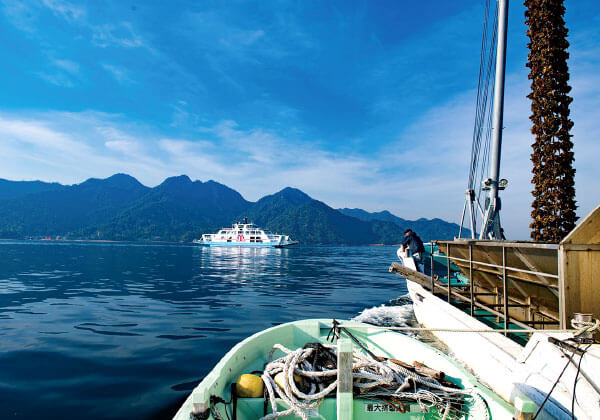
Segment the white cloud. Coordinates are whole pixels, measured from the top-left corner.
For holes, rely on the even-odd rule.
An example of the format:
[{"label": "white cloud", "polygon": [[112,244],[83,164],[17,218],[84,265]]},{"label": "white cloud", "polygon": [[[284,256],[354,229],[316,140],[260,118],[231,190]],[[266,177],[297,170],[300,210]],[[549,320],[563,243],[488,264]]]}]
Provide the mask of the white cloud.
[{"label": "white cloud", "polygon": [[240,20],[231,15],[227,7],[222,8],[218,6],[209,11],[189,12],[183,18],[181,24],[176,30],[194,42],[192,47],[206,54],[206,59],[216,72],[228,64],[230,60],[247,63],[257,63],[266,58],[283,58],[311,48],[318,48],[319,43],[311,40],[303,27],[297,23],[298,17],[292,13],[289,15],[274,8],[272,17],[265,22],[264,27],[256,27],[256,22],[246,19]]},{"label": "white cloud", "polygon": [[32,7],[24,2],[16,1],[2,1],[2,10],[5,15],[12,24],[19,29],[28,33],[36,32],[36,19]]},{"label": "white cloud", "polygon": [[107,148],[122,152],[127,155],[133,155],[139,153],[139,143],[122,140],[111,140],[104,143]]},{"label": "white cloud", "polygon": [[63,153],[75,153],[88,152],[89,150],[85,144],[78,142],[67,134],[50,128],[46,122],[37,120],[25,119],[11,119],[4,117],[0,119],[0,132],[5,140],[11,142],[15,142],[33,146],[41,150],[52,151]]},{"label": "white cloud", "polygon": [[67,72],[68,73],[75,75],[79,73],[79,68],[80,68],[79,64],[71,60],[63,59],[54,59],[50,61],[54,66]]},{"label": "white cloud", "polygon": [[104,63],[102,66],[104,70],[112,76],[115,80],[121,84],[129,84],[134,83],[127,70],[121,67],[112,64]]},{"label": "white cloud", "polygon": [[[390,210],[404,217],[440,217],[450,220],[458,220],[463,205],[469,166],[474,114],[474,92],[467,92],[446,103],[435,107],[404,131],[397,142],[391,149],[400,150],[386,156],[404,169],[396,173],[394,177],[406,177],[407,181],[394,181],[389,184],[388,191],[397,191],[397,203],[390,202],[377,208]],[[530,101],[526,97],[530,89],[526,71],[508,75],[506,83],[505,110],[501,165],[501,177],[509,179],[509,187],[501,193],[503,208],[501,214],[502,222],[509,238],[528,239],[532,196],[530,148],[534,140],[530,131]],[[582,218],[599,203],[597,180],[600,176],[597,160],[600,153],[596,112],[599,99],[600,74],[574,71],[572,79],[574,101],[571,107],[571,117],[575,123],[573,131],[575,144],[576,196],[579,208],[578,215]]]},{"label": "white cloud", "polygon": [[48,8],[56,15],[63,18],[68,21],[77,21],[83,19],[86,15],[86,10],[84,7],[77,5],[61,0],[42,0],[42,3]]},{"label": "white cloud", "polygon": [[39,22],[42,18],[44,10],[50,10],[57,17],[80,29],[84,29],[91,37],[91,41],[95,46],[103,48],[111,46],[130,48],[136,48],[143,47],[152,50],[130,21],[120,21],[98,24],[89,19],[86,7],[61,0],[43,0],[39,2],[28,3],[11,1],[2,1],[2,12],[10,18],[10,22],[16,27],[34,36],[44,40]]},{"label": "white cloud", "polygon": [[[92,176],[106,176],[118,172],[127,172],[149,185],[157,184],[167,176],[183,173],[202,180],[214,179],[235,188],[252,200],[289,185],[297,186],[325,201],[330,201],[329,195],[367,194],[379,165],[365,158],[339,155],[321,150],[312,145],[285,139],[272,132],[260,129],[242,130],[229,120],[203,130],[207,138],[189,139],[166,138],[151,134],[152,128],[142,128],[128,124],[119,116],[90,112],[78,113],[35,113],[25,120],[9,114],[0,114],[0,136],[10,139],[10,154],[15,157],[13,166],[0,169],[0,177],[35,179],[41,167],[46,167],[46,175],[41,179],[48,179],[48,174],[52,174],[52,180],[68,183],[75,183]],[[46,158],[42,163],[40,157]]]},{"label": "white cloud", "polygon": [[71,60],[54,58],[51,54],[47,54],[49,57],[49,68],[44,71],[40,71],[33,73],[40,78],[51,84],[62,87],[71,88],[75,87],[75,82],[80,79],[80,68],[79,64]]},{"label": "white cloud", "polygon": [[92,37],[92,42],[97,46],[102,47],[115,46],[127,48],[132,48],[147,47],[147,46],[142,37],[135,30],[133,26],[130,22],[119,22],[115,24],[110,23],[99,25],[89,25],[93,32]]},{"label": "white cloud", "polygon": [[[9,165],[0,168],[0,177],[53,180],[68,183],[81,182],[84,178],[107,176],[117,172],[127,172],[149,185],[156,185],[168,176],[184,173],[195,179],[214,179],[240,191],[247,198],[253,200],[287,186],[294,186],[335,207],[361,207],[373,212],[387,209],[405,218],[436,217],[457,221],[463,204],[469,166],[474,106],[474,92],[466,92],[432,108],[420,118],[403,129],[396,141],[367,156],[323,150],[316,142],[262,128],[243,128],[228,119],[196,130],[197,136],[182,138],[165,137],[153,127],[134,124],[121,116],[88,111],[77,113],[32,113],[27,117],[0,113],[0,135],[4,140],[0,153],[11,157]],[[505,124],[501,174],[511,182],[502,195],[504,208],[502,216],[507,234],[514,238],[527,238],[531,198],[530,149],[531,139],[529,118],[528,81],[523,72],[508,76],[505,112]],[[597,158],[600,154],[596,125],[597,93],[582,91],[582,86],[600,86],[600,75],[574,72],[573,82],[576,99],[572,107],[577,171],[577,196],[581,217],[598,203],[596,180],[599,176]]]},{"label": "white cloud", "polygon": [[45,0],[32,2],[4,0],[1,1],[3,13],[9,18],[9,22],[18,28],[32,35],[40,30],[39,19],[44,10],[49,10],[56,16],[65,20],[70,23],[83,23],[87,14],[85,7],[67,2],[63,0]]},{"label": "white cloud", "polygon": [[49,83],[57,86],[62,87],[71,88],[75,86],[72,80],[67,76],[63,74],[59,73],[36,72],[35,75]]},{"label": "white cloud", "polygon": [[93,112],[70,113],[64,112],[48,112],[46,113],[31,113],[27,118],[6,113],[0,114],[0,136],[3,140],[0,144],[0,153],[4,156],[12,156],[0,170],[0,177],[11,179],[40,179],[70,184],[80,182],[89,177],[98,177],[109,176],[117,172],[127,172],[144,174],[145,181],[157,182],[169,173],[160,161],[154,158],[139,145],[139,138],[129,136],[117,129],[121,124],[118,116]]}]

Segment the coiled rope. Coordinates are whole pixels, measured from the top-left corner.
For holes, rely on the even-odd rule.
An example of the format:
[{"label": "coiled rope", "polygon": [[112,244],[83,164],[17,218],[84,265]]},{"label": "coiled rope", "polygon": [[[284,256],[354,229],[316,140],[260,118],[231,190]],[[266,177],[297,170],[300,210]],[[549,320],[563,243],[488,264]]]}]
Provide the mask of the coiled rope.
[{"label": "coiled rope", "polygon": [[[389,360],[376,360],[355,349],[353,353],[352,375],[354,388],[358,390],[358,398],[409,400],[416,401],[424,412],[436,407],[442,419],[448,419],[462,416],[466,412],[460,411],[470,402],[469,414],[480,413],[476,418],[489,419],[486,403],[478,393],[469,389],[465,390],[444,385],[435,379],[423,376]],[[291,350],[280,344],[275,344],[270,352],[269,361],[264,370],[262,377],[269,400],[272,412],[261,419],[268,420],[293,414],[304,420],[308,420],[310,411],[318,407],[326,396],[333,392],[338,387],[338,370],[336,366],[327,366],[317,363],[319,351],[328,352],[330,356],[336,356],[336,347],[331,345],[313,345],[295,350]],[[288,410],[278,411],[277,397],[289,406]],[[273,355],[276,350],[283,352],[284,356],[273,360]],[[313,359],[312,365],[308,360]]]},{"label": "coiled rope", "polygon": [[571,325],[576,331],[573,336],[576,338],[582,335],[590,333],[600,329],[600,319],[594,319],[591,321],[584,321],[572,319],[571,321]]}]

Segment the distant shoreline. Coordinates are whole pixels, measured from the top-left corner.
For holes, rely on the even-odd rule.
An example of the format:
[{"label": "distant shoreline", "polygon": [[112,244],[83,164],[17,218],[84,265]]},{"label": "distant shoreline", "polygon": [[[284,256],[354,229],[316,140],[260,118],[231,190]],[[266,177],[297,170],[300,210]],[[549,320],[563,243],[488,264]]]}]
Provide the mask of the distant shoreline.
[{"label": "distant shoreline", "polygon": [[[93,240],[91,239],[63,239],[57,240],[53,239],[49,240],[41,239],[28,239],[6,238],[0,238],[0,242],[16,241],[20,242],[43,243],[93,243],[104,244],[102,243],[111,244],[111,243],[118,244],[140,244],[173,245],[188,245],[199,246],[191,242],[156,241],[139,240],[141,241],[98,240],[100,239]],[[302,245],[308,245],[321,246],[325,245],[338,246],[358,246],[381,247],[398,247],[398,244],[371,244],[367,243],[363,244],[326,243],[303,243]]]},{"label": "distant shoreline", "polygon": [[125,241],[113,240],[73,239],[58,239],[60,240],[52,239],[49,240],[45,239],[30,239],[8,238],[0,238],[0,241],[14,241],[25,242],[48,243],[105,243],[128,244],[193,244],[193,242],[182,242],[160,241]]}]

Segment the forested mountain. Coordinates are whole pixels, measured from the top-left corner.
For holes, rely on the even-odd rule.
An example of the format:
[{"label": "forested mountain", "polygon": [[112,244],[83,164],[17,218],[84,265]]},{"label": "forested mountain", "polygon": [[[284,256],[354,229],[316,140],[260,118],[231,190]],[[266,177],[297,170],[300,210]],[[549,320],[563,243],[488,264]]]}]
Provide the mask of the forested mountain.
[{"label": "forested mountain", "polygon": [[61,189],[66,187],[58,183],[50,183],[39,181],[11,181],[3,179],[0,179],[0,200],[20,197],[40,192]]},{"label": "forested mountain", "polygon": [[192,182],[186,175],[169,178],[132,203],[122,211],[102,225],[82,233],[84,237],[91,237],[95,234],[100,238],[119,240],[131,240],[191,241],[202,234],[230,224],[235,217],[244,212],[251,204],[237,192],[226,186],[213,181],[204,182],[196,181]]},{"label": "forested mountain", "polygon": [[57,237],[72,239],[88,239],[146,241],[188,241],[247,217],[263,228],[287,234],[304,243],[334,243],[347,244],[398,243],[402,238],[405,226],[411,226],[424,238],[450,238],[457,226],[438,219],[429,220],[407,221],[387,212],[369,213],[358,209],[338,211],[294,188],[286,188],[274,194],[266,196],[253,203],[246,200],[236,191],[214,181],[192,181],[184,175],[169,178],[155,188],[148,188],[129,175],[117,174],[105,179],[90,179],[80,184],[67,186],[36,181],[14,181],[0,180],[0,238]]},{"label": "forested mountain", "polygon": [[291,187],[287,187],[277,193],[263,197],[246,210],[243,216],[247,216],[253,222],[260,226],[267,227],[269,222],[277,218],[281,215],[306,203],[313,201],[311,197],[299,190]]},{"label": "forested mountain", "polygon": [[17,195],[14,199],[5,199],[0,201],[0,237],[18,238],[28,236],[47,236],[66,235],[72,232],[91,226],[97,226],[108,221],[132,202],[151,190],[144,186],[131,176],[123,174],[117,174],[105,179],[96,179],[92,178],[80,184],[28,194]]},{"label": "forested mountain", "polygon": [[[337,210],[348,216],[354,217],[364,221],[385,221],[394,223],[400,227],[402,231],[409,228],[415,231],[425,241],[429,241],[433,239],[446,240],[450,240],[457,236],[459,232],[459,225],[455,223],[450,223],[438,218],[430,219],[421,218],[413,221],[404,219],[394,215],[388,211],[376,212],[371,213],[361,209],[355,209],[343,208]],[[463,228],[463,237],[470,237],[470,230]]]},{"label": "forested mountain", "polygon": [[266,226],[271,230],[288,234],[293,238],[305,243],[336,243],[349,244],[400,243],[403,233],[394,223],[377,221],[369,222],[362,221],[353,217],[347,216],[319,201],[313,199],[297,206],[290,208],[267,222]]}]

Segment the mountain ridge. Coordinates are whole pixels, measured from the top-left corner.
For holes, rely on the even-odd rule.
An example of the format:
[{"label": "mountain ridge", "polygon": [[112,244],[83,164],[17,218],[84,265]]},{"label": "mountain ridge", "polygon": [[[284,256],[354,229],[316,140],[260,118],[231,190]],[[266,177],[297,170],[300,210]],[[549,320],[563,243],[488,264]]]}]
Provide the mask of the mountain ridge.
[{"label": "mountain ridge", "polygon": [[57,237],[67,239],[98,239],[107,240],[188,242],[208,232],[212,232],[246,216],[263,228],[287,234],[303,243],[332,243],[344,244],[399,243],[403,236],[403,225],[414,226],[424,240],[429,240],[429,232],[437,230],[435,238],[448,239],[448,232],[458,226],[439,219],[408,221],[387,212],[370,213],[360,209],[335,209],[296,188],[288,187],[253,202],[247,200],[237,191],[213,180],[204,181],[192,180],[186,175],[169,177],[155,187],[147,187],[130,175],[119,173],[104,179],[90,178],[78,184],[68,185],[38,181],[20,181],[0,180],[0,238]]},{"label": "mountain ridge", "polygon": [[[434,239],[452,239],[458,235],[460,227],[458,224],[444,221],[443,219],[437,218],[430,219],[424,218],[420,218],[416,220],[408,220],[395,215],[386,210],[379,212],[368,212],[364,210],[356,208],[352,209],[348,208],[341,208],[337,210],[344,214],[366,221],[371,221],[380,220],[394,223],[399,226],[402,230],[410,229],[418,233],[420,237],[427,241]],[[470,237],[470,230],[463,227],[463,232],[466,237]]]}]

